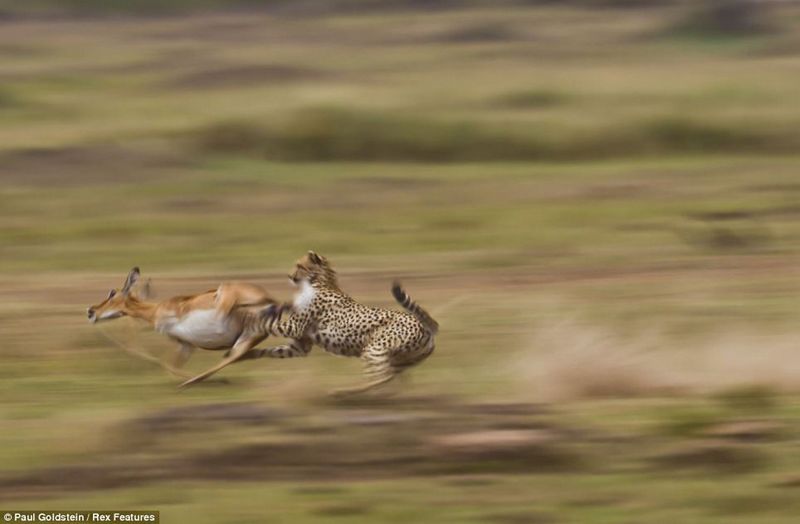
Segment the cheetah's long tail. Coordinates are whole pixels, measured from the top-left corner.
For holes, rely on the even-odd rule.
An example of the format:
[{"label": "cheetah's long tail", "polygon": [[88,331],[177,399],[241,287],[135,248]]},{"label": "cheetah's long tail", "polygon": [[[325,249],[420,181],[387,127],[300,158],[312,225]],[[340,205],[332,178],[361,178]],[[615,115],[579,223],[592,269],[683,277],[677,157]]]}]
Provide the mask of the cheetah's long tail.
[{"label": "cheetah's long tail", "polygon": [[440,325],[431,317],[429,313],[420,306],[404,291],[399,282],[395,281],[392,287],[392,293],[397,302],[404,308],[412,314],[425,326],[430,330],[432,334],[437,334]]}]

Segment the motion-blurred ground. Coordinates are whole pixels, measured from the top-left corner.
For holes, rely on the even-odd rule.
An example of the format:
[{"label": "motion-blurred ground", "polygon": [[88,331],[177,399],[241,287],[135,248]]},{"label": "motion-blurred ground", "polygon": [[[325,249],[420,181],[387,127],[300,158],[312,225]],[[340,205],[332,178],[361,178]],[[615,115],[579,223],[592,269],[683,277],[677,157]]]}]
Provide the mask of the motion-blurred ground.
[{"label": "motion-blurred ground", "polygon": [[[798,297],[800,290],[800,104],[800,11],[790,2],[536,2],[314,2],[99,2],[0,2],[0,421],[0,507],[35,509],[160,509],[163,522],[759,522],[794,522],[800,511]],[[174,379],[117,348],[111,338],[167,357],[172,343],[125,320],[90,327],[84,313],[139,264],[159,297],[203,291],[228,278],[259,282],[284,299],[293,293],[284,276],[308,248],[327,255],[340,271],[343,287],[365,303],[392,306],[389,284],[396,277],[443,325],[434,356],[378,397],[335,403],[325,393],[360,381],[359,363],[314,351],[308,360],[245,362],[222,371],[224,379],[177,393]],[[199,372],[221,356],[205,351],[187,365]]]}]

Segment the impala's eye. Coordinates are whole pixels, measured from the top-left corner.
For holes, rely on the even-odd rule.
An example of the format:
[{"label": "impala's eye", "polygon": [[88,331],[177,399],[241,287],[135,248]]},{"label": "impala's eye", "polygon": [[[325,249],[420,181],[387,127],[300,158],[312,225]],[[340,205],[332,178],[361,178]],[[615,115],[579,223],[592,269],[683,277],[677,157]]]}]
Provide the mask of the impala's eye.
[{"label": "impala's eye", "polygon": [[116,294],[116,290],[115,289],[111,289],[109,293],[108,298],[109,299],[113,298]]}]

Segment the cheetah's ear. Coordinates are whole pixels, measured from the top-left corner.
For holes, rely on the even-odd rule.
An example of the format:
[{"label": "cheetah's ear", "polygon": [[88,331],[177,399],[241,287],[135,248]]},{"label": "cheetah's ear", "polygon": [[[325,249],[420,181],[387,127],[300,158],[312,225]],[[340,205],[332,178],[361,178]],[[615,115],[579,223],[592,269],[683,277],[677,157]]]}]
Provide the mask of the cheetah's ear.
[{"label": "cheetah's ear", "polygon": [[309,252],[308,250],[308,255],[311,262],[315,264],[322,264],[324,260],[324,258],[319,255],[315,252],[311,250]]}]

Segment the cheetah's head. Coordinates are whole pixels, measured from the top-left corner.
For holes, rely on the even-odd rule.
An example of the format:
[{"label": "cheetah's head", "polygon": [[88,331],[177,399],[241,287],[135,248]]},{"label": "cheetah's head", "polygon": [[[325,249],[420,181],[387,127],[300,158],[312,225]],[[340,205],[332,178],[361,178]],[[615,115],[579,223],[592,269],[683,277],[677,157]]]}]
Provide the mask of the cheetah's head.
[{"label": "cheetah's head", "polygon": [[294,284],[298,284],[304,280],[314,283],[318,283],[332,287],[338,287],[336,276],[335,272],[326,258],[312,251],[310,251],[296,262],[294,272],[288,276]]}]

